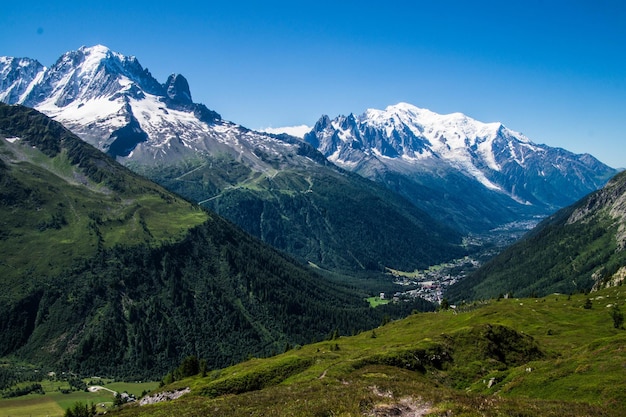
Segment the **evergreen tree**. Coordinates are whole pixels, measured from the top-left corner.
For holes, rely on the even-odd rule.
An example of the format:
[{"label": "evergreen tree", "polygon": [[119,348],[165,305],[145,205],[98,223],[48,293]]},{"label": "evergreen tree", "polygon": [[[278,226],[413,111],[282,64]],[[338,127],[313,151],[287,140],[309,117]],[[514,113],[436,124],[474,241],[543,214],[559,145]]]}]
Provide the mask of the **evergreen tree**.
[{"label": "evergreen tree", "polygon": [[614,304],[609,314],[610,314],[613,320],[614,328],[619,329],[623,328],[624,318],[624,316],[619,307],[617,304]]},{"label": "evergreen tree", "polygon": [[182,362],[178,368],[174,372],[174,379],[178,380],[195,375],[196,375],[200,372],[200,368],[199,361],[196,356],[191,355],[186,357]]},{"label": "evergreen tree", "polygon": [[95,404],[88,405],[81,402],[76,402],[73,406],[67,409],[64,415],[66,417],[91,417],[96,415],[96,408]]}]

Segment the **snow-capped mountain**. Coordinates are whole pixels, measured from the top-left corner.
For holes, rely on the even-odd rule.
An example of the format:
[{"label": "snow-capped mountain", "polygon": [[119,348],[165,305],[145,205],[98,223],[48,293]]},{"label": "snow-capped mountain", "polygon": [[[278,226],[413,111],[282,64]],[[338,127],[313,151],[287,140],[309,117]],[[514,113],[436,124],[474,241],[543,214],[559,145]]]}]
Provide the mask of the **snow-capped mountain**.
[{"label": "snow-capped mountain", "polygon": [[[476,198],[480,193],[485,198],[502,200],[505,195],[510,201],[506,205],[518,212],[524,206],[541,214],[572,203],[583,196],[603,186],[616,171],[587,154],[577,155],[562,149],[536,144],[522,134],[509,129],[500,123],[483,123],[460,113],[443,115],[405,103],[400,103],[382,110],[370,109],[360,116],[339,116],[331,120],[328,116],[322,116],[305,139],[334,163],[368,177],[383,181],[421,206],[428,205],[428,191],[416,198],[413,186],[427,187],[441,194],[453,194],[458,200],[466,192],[473,190]],[[478,210],[477,214],[488,219],[490,210]]]},{"label": "snow-capped mountain", "polygon": [[0,67],[1,97],[10,104],[19,103],[36,109],[62,123],[81,138],[109,154],[133,170],[158,182],[171,190],[220,214],[266,242],[304,261],[332,269],[380,269],[380,265],[409,270],[427,267],[464,254],[460,233],[439,222],[381,185],[347,172],[328,162],[322,154],[302,140],[289,135],[256,132],[222,119],[219,114],[193,101],[187,80],[182,75],[172,75],[161,85],[135,58],[116,53],[103,46],[93,46],[66,53],[48,69],[33,60],[2,59]]},{"label": "snow-capped mountain", "polygon": [[45,73],[45,67],[35,60],[26,58],[0,57],[0,101],[8,103],[12,103],[23,102],[25,98],[32,90],[33,86],[39,82]]},{"label": "snow-capped mountain", "polygon": [[[225,120],[202,104],[194,103],[187,80],[181,75],[173,74],[163,83],[158,82],[134,57],[122,55],[99,45],[68,52],[48,69],[33,59],[0,57],[0,100],[10,104],[18,103],[33,107],[60,122],[84,140],[144,174],[151,169],[152,178],[157,179],[164,167],[182,163],[177,175],[173,177],[189,197],[199,201],[209,202],[224,190],[237,188],[241,182],[258,182],[260,177],[273,175],[284,169],[307,169],[327,164],[325,157],[340,166],[381,182],[433,216],[461,231],[484,231],[531,214],[547,214],[578,199],[603,185],[615,172],[589,155],[575,155],[566,151],[532,143],[528,138],[497,123],[482,123],[461,114],[441,115],[403,103],[380,110],[369,110],[360,116],[322,117],[302,141],[288,135],[257,132]],[[189,183],[186,169],[202,175],[201,190],[188,190],[199,185]],[[219,165],[224,172],[212,170]]]},{"label": "snow-capped mountain", "polygon": [[301,144],[294,141],[279,139],[271,135],[258,133],[221,119],[220,115],[204,106],[193,102],[187,80],[182,75],[172,74],[163,85],[155,80],[147,69],[143,68],[136,58],[116,53],[101,45],[85,47],[64,54],[51,68],[45,68],[37,61],[28,59],[0,58],[0,99],[9,104],[21,104],[35,108],[63,124],[83,139],[124,163],[154,161],[166,162],[179,160],[202,153],[232,155],[260,169],[267,168],[267,159],[271,158],[273,163],[295,153]]}]

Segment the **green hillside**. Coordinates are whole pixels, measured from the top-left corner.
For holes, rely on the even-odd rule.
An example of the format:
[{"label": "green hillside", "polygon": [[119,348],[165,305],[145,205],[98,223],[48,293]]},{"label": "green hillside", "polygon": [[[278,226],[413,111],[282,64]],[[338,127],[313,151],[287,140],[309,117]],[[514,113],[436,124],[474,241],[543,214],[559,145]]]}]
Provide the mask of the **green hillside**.
[{"label": "green hillside", "polygon": [[582,294],[571,296],[551,295],[538,299],[508,299],[465,307],[459,311],[444,311],[418,314],[351,337],[342,337],[302,347],[272,358],[251,360],[225,369],[211,369],[206,374],[184,379],[162,387],[157,391],[173,391],[189,387],[191,392],[176,400],[143,406],[129,406],[116,415],[131,416],[186,416],[209,415],[232,416],[392,416],[621,416],[626,414],[626,392],[623,375],[626,358],[626,331],[616,327],[610,312],[625,308],[626,293],[619,287],[600,291],[588,297]]},{"label": "green hillside", "polygon": [[190,228],[200,225],[210,218],[206,212],[126,169],[40,113],[23,107],[0,104],[0,251],[2,255],[0,274],[6,289],[0,297],[5,298],[26,293],[38,284],[38,277],[57,275],[78,259],[89,259],[100,251],[120,245],[148,244],[158,246],[164,242],[180,240]]},{"label": "green hillside", "polygon": [[169,189],[218,213],[267,243],[301,260],[337,271],[382,271],[386,267],[403,270],[423,269],[465,255],[460,234],[435,220],[429,215],[382,185],[328,164],[320,153],[302,142],[300,152],[320,162],[306,167],[292,166],[269,172],[256,171],[228,156],[215,157],[205,156],[176,164],[152,166],[131,166],[135,171],[143,174]]},{"label": "green hillside", "polygon": [[447,296],[454,301],[494,298],[509,293],[519,296],[542,295],[554,292],[569,293],[589,290],[606,282],[620,283],[626,274],[626,252],[625,248],[626,212],[626,171],[614,177],[603,189],[593,193],[571,206],[561,210],[543,222],[521,240],[508,248],[469,277],[449,289]]},{"label": "green hillside", "polygon": [[321,277],[249,235],[217,215],[209,213],[124,168],[38,112],[23,107],[0,105],[0,252],[0,282],[5,289],[0,296],[0,355],[82,375],[106,375],[135,379],[161,377],[187,355],[203,356],[211,367],[230,365],[251,355],[264,356],[284,351],[285,346],[320,340],[334,330],[346,334],[378,325],[387,314],[395,318],[414,308],[432,308],[426,302],[372,309],[364,299],[367,294]]}]

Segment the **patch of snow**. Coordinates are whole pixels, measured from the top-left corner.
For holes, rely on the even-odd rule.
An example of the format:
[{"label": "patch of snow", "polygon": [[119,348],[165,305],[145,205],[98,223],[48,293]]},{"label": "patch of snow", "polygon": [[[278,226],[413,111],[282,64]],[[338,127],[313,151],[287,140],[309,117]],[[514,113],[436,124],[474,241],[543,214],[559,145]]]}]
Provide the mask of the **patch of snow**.
[{"label": "patch of snow", "polygon": [[44,67],[37,73],[37,74],[29,85],[24,91],[22,95],[20,96],[19,101],[20,103],[24,102],[35,86],[39,84],[43,79],[48,68]]},{"label": "patch of snow", "polygon": [[411,156],[406,153],[405,153],[400,156],[401,159],[408,162],[413,163],[419,162],[425,159],[432,157],[434,155],[428,150],[424,151],[426,152],[421,153],[417,152],[412,152]]},{"label": "patch of snow", "polygon": [[96,121],[100,124],[100,127],[107,126],[111,131],[128,124],[123,111],[124,104],[122,99],[114,100],[110,100],[104,97],[100,97],[85,101],[77,100],[64,107],[58,107],[55,103],[53,99],[47,100],[37,107],[38,110],[61,122],[69,122],[87,126]]},{"label": "patch of snow", "polygon": [[486,140],[478,145],[478,152],[486,163],[489,168],[495,171],[501,171],[501,168],[495,160],[495,156],[493,150],[493,144],[495,138],[490,138]]}]

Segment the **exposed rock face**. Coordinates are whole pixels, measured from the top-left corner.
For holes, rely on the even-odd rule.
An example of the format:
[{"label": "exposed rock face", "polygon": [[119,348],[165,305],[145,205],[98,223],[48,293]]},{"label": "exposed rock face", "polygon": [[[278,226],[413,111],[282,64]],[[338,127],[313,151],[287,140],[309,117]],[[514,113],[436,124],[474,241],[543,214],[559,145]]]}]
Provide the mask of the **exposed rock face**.
[{"label": "exposed rock face", "polygon": [[602,189],[584,199],[568,218],[567,224],[572,224],[578,222],[585,222],[599,215],[607,215],[614,220],[618,226],[616,237],[618,244],[618,248],[623,251],[626,247],[626,173],[621,173],[615,177]]},{"label": "exposed rock face", "polygon": [[165,401],[169,401],[174,400],[191,391],[189,387],[181,390],[160,392],[152,395],[145,396],[139,401],[139,405],[142,406],[150,404],[153,404]]},{"label": "exposed rock face", "polygon": [[189,85],[186,79],[182,75],[178,74],[173,74],[169,76],[167,81],[165,85],[166,86],[167,96],[173,101],[182,103],[187,104],[191,104],[192,100]]},{"label": "exposed rock face", "polygon": [[42,64],[35,60],[26,58],[0,57],[0,101],[8,103],[16,103],[22,100],[31,92],[32,88],[43,75],[46,69]]}]

